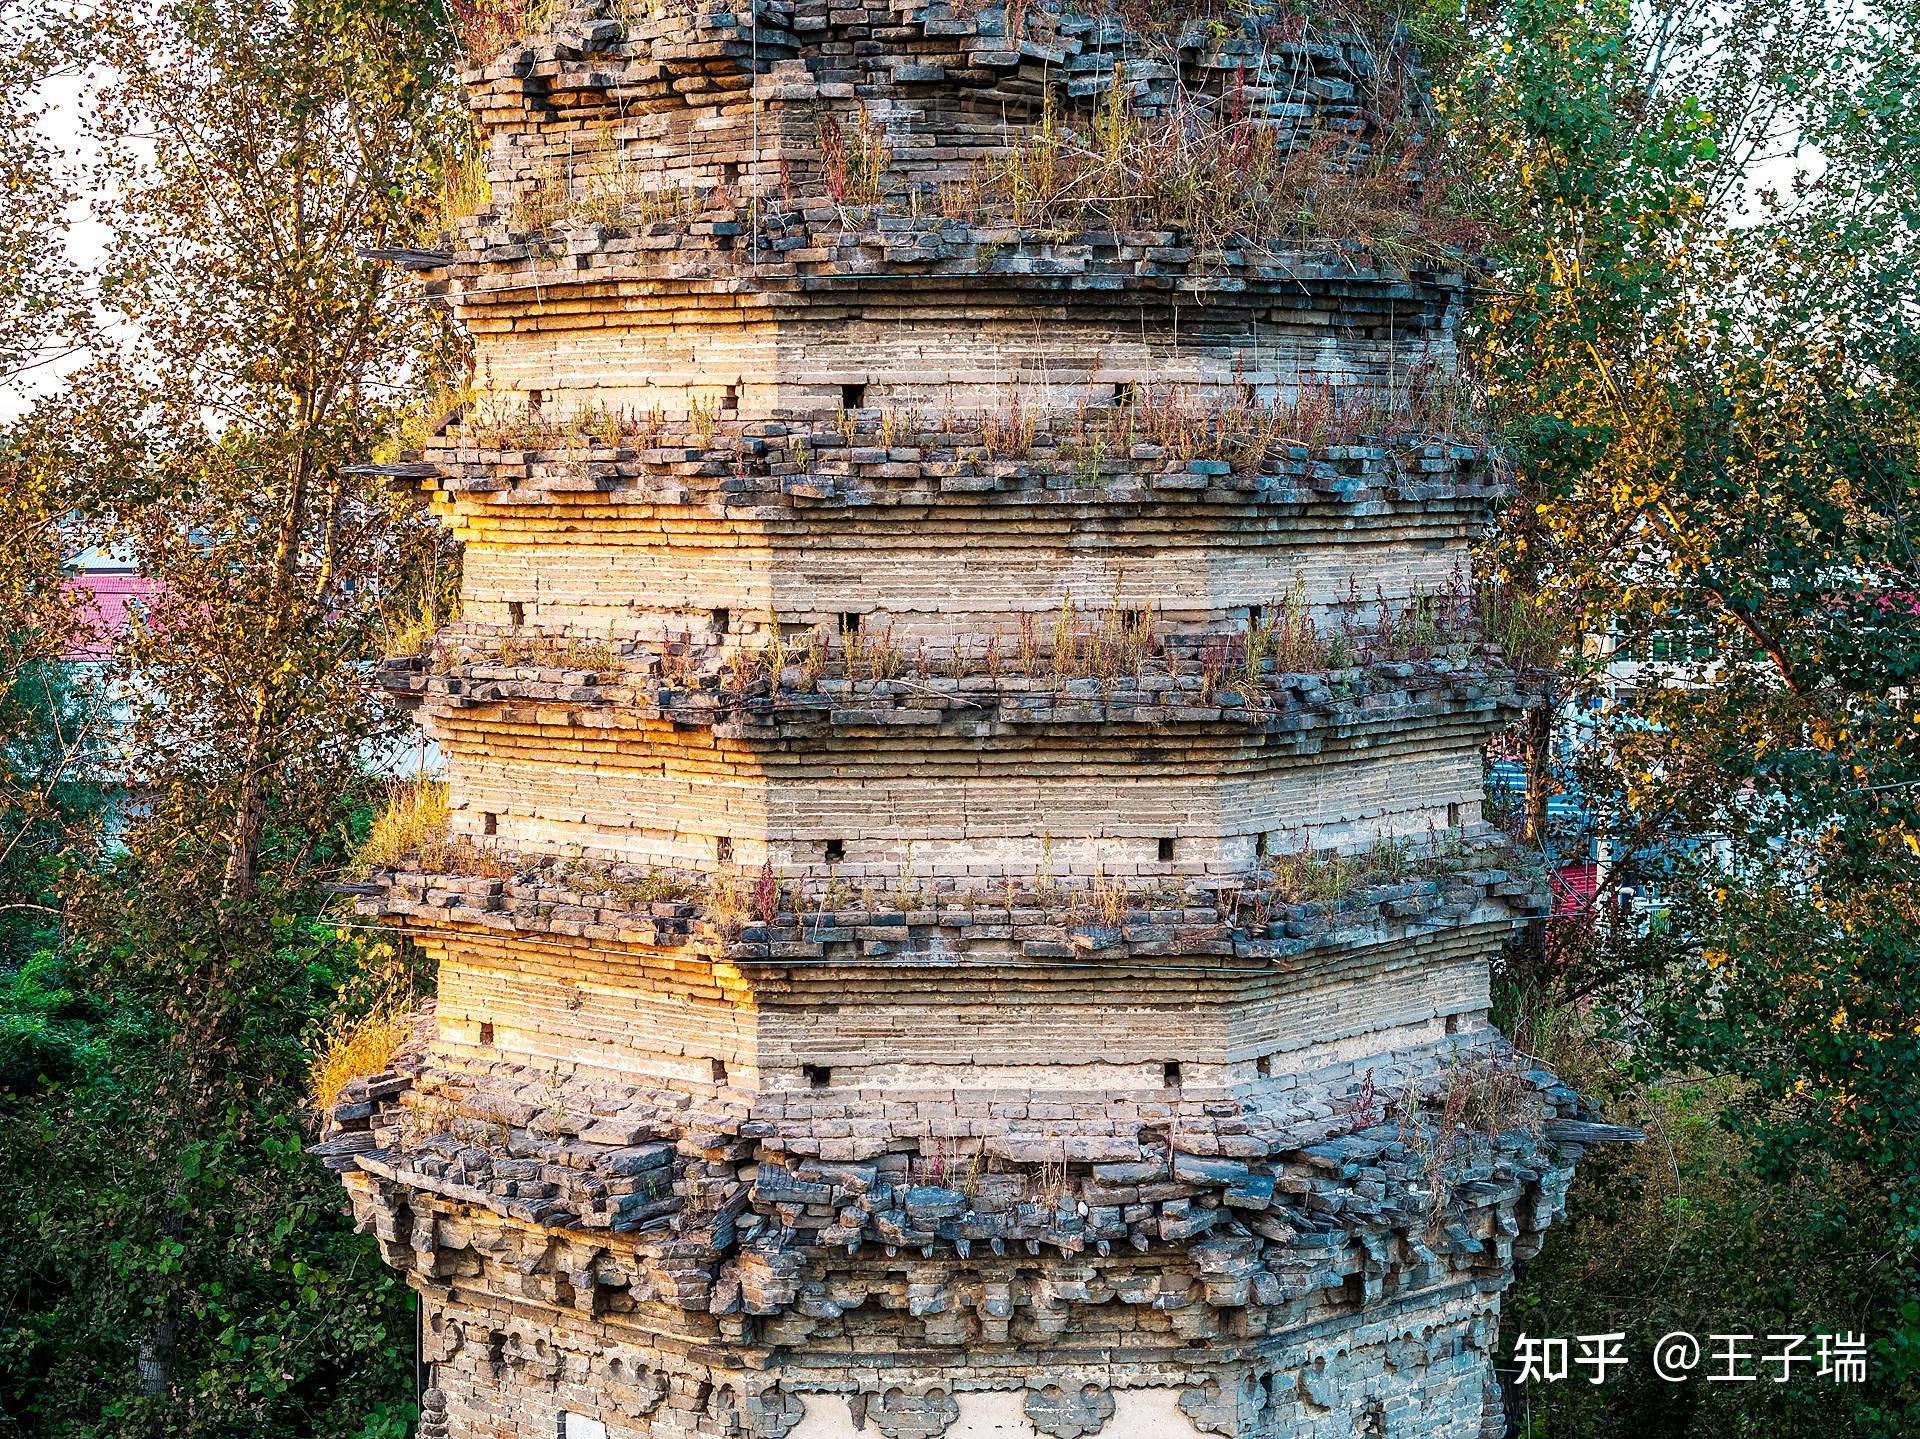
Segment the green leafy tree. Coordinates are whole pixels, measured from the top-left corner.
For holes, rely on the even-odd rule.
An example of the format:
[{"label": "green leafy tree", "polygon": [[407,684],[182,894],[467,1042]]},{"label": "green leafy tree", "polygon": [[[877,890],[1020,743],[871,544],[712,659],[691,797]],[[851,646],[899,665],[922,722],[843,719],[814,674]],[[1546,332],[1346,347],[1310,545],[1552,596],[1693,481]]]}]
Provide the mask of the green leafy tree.
[{"label": "green leafy tree", "polygon": [[76,541],[61,467],[48,456],[49,425],[32,411],[32,386],[54,366],[85,345],[91,323],[80,278],[62,243],[66,209],[75,199],[75,176],[45,134],[43,87],[71,73],[77,65],[79,35],[74,21],[49,4],[19,3],[0,10],[0,51],[9,57],[0,78],[0,973],[19,965],[56,918],[49,886],[55,864],[88,808],[83,793],[89,747],[96,737],[86,698],[61,666],[84,616],[63,582],[63,562]]},{"label": "green leafy tree", "polygon": [[117,644],[112,671],[125,709],[116,738],[140,797],[116,849],[65,869],[62,944],[11,975],[0,1013],[38,1048],[0,1100],[7,1181],[0,1236],[10,1255],[0,1347],[0,1409],[33,1435],[398,1435],[409,1419],[409,1323],[406,1291],[350,1229],[338,1184],[304,1155],[306,1041],[362,962],[358,948],[315,919],[366,811],[367,767],[394,723],[373,692],[367,666],[393,619],[417,608],[442,537],[421,513],[354,469],[459,359],[442,321],[366,252],[414,240],[432,219],[461,117],[446,88],[452,60],[435,8],[367,0],[159,0],[97,14],[86,35],[106,77],[97,118],[109,252],[100,277],[101,307],[123,337],[75,374],[28,457],[66,517],[118,547],[158,586],[143,622]]},{"label": "green leafy tree", "polygon": [[[1679,1205],[1626,1202],[1649,1185],[1605,1182],[1520,1292],[1517,1317],[1552,1306],[1568,1328],[1725,1327],[1729,1295],[1751,1303],[1746,1328],[1853,1327],[1879,1339],[1872,1383],[1856,1393],[1791,1386],[1647,1387],[1602,1409],[1565,1391],[1528,1395],[1537,1433],[1911,1433],[1920,1157],[1920,1005],[1915,668],[1920,649],[1920,589],[1910,521],[1920,494],[1914,383],[1920,350],[1920,255],[1915,246],[1916,24],[1907,5],[1648,8],[1522,0],[1488,19],[1493,37],[1462,70],[1462,124],[1474,134],[1506,236],[1477,352],[1523,491],[1496,558],[1501,577],[1560,633],[1563,694],[1601,704],[1579,776],[1611,849],[1614,882],[1659,885],[1661,911],[1608,924],[1574,970],[1519,976],[1565,1003],[1600,996],[1622,1013],[1647,1118],[1670,1122],[1677,1087],[1708,1081],[1723,1144],[1673,1148]],[[1608,666],[1659,643],[1695,658],[1622,689]],[[1810,172],[1781,194],[1757,183],[1769,151],[1805,143]],[[1644,1262],[1648,1235],[1715,1244],[1735,1261]]]},{"label": "green leafy tree", "polygon": [[18,407],[17,390],[29,376],[82,349],[90,326],[79,271],[63,244],[67,208],[77,196],[75,177],[41,125],[49,105],[41,96],[48,82],[73,74],[80,62],[83,27],[69,12],[44,0],[18,0],[0,11],[0,52],[9,58],[0,76],[0,221],[0,399],[8,402],[0,415]]}]

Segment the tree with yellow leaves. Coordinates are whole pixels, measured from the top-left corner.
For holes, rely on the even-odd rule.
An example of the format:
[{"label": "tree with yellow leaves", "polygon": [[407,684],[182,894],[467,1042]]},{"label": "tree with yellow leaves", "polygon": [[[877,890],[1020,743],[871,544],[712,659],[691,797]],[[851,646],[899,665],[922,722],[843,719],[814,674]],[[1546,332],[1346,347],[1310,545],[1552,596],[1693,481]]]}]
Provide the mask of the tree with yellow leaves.
[{"label": "tree with yellow leaves", "polygon": [[[1715,1084],[1743,1172],[1834,1244],[1751,1278],[1763,1313],[1872,1330],[1878,1341],[1871,1385],[1862,1393],[1648,1394],[1648,1409],[1567,1401],[1549,1417],[1556,1432],[1623,1433],[1910,1432],[1920,1405],[1920,863],[1920,553],[1920,173],[1919,18],[1908,0],[1714,7],[1515,0],[1486,23],[1499,36],[1468,55],[1455,86],[1456,113],[1483,157],[1487,201],[1503,222],[1476,354],[1522,493],[1491,562],[1503,583],[1560,626],[1559,696],[1588,729],[1572,775],[1611,854],[1610,882],[1639,891],[1638,905],[1608,909],[1599,945],[1579,951],[1578,968],[1522,976],[1567,1003],[1617,1006],[1635,1072],[1658,1089]],[[1718,1298],[1676,1289],[1618,1294],[1632,1324],[1697,1320]],[[1630,1271],[1599,1266],[1559,1295],[1631,1290]],[[1803,175],[1768,189],[1770,152],[1798,147]]]}]

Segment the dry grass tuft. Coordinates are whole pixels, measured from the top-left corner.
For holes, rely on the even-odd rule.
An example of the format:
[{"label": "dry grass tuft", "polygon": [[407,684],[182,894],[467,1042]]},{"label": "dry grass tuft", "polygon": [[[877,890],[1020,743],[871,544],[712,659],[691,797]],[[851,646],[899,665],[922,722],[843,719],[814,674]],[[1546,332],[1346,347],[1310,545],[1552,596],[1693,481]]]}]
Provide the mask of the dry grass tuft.
[{"label": "dry grass tuft", "polygon": [[380,652],[383,657],[393,659],[417,657],[426,654],[440,625],[440,618],[429,613],[423,605],[386,618],[380,642]]},{"label": "dry grass tuft", "polygon": [[1265,113],[1266,97],[1241,81],[1217,96],[1182,89],[1164,114],[1138,111],[1122,67],[1092,113],[1063,116],[1049,91],[1036,126],[1006,153],[983,160],[966,180],[945,187],[942,211],[953,218],[993,217],[1033,230],[1069,235],[1095,230],[1175,229],[1190,243],[1212,250],[1247,243],[1331,247],[1404,265],[1440,261],[1481,241],[1480,227],[1454,215],[1430,126],[1419,110],[1403,59],[1383,68],[1364,101],[1370,122],[1358,131],[1326,129],[1294,141]]},{"label": "dry grass tuft", "polygon": [[1503,1057],[1496,1053],[1477,1053],[1456,1058],[1449,1066],[1442,1092],[1441,1115],[1453,1124],[1483,1133],[1490,1141],[1512,1131],[1539,1132],[1542,1111],[1535,1090],[1523,1075],[1528,1063],[1518,1055]]},{"label": "dry grass tuft", "polygon": [[411,1031],[411,1016],[407,1008],[398,1006],[350,1020],[338,1018],[323,1035],[322,1046],[309,1065],[310,1100],[317,1111],[331,1108],[350,1081],[382,1071]]},{"label": "dry grass tuft", "polygon": [[435,230],[438,237],[452,236],[462,222],[488,208],[492,202],[493,194],[485,150],[475,148],[454,160],[449,166],[441,192]]},{"label": "dry grass tuft", "polygon": [[876,205],[884,194],[886,174],[894,156],[884,128],[862,109],[847,125],[831,114],[822,114],[818,124],[818,138],[823,176],[828,196],[837,205]]},{"label": "dry grass tuft", "polygon": [[452,0],[451,9],[454,28],[462,50],[471,63],[483,65],[497,57],[509,46],[550,25],[554,14],[554,0]]},{"label": "dry grass tuft", "polygon": [[317,1112],[333,1107],[350,1082],[383,1071],[412,1032],[415,1010],[423,997],[420,976],[408,967],[394,945],[383,940],[368,947],[364,957],[367,967],[353,986],[354,992],[320,1032],[308,1064],[309,1099]]},{"label": "dry grass tuft", "polygon": [[425,869],[443,868],[448,854],[448,792],[445,782],[425,778],[395,782],[390,789],[388,805],[375,819],[367,837],[355,851],[348,873],[361,878],[379,868],[390,867],[413,855]]}]

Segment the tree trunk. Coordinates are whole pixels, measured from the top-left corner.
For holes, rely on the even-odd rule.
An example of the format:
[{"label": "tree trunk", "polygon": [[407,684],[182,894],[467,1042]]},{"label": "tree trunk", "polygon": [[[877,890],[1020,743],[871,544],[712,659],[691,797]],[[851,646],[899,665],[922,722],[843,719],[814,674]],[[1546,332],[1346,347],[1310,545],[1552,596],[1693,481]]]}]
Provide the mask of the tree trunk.
[{"label": "tree trunk", "polygon": [[[228,840],[222,890],[222,901],[229,903],[246,898],[253,890],[258,847],[266,813],[267,742],[271,733],[278,669],[255,686],[242,773]],[[289,628],[298,553],[308,500],[309,466],[304,442],[297,453],[280,522],[275,554],[271,609],[265,631],[262,653],[278,658]],[[303,425],[313,406],[309,397],[302,396],[299,407]]]},{"label": "tree trunk", "polygon": [[1547,842],[1548,800],[1552,783],[1551,768],[1554,721],[1557,705],[1550,695],[1543,698],[1541,703],[1525,712],[1525,758],[1526,780],[1524,820],[1524,838],[1529,845],[1545,850]]}]

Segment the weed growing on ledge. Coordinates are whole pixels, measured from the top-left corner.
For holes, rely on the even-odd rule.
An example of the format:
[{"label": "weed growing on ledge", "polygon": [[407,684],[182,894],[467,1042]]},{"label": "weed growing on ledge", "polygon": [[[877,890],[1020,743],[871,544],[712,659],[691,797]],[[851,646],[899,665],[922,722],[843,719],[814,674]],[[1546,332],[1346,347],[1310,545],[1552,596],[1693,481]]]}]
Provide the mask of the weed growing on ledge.
[{"label": "weed growing on ledge", "polygon": [[455,32],[463,52],[471,64],[485,65],[510,46],[551,25],[555,11],[554,0],[451,0],[450,8]]},{"label": "weed growing on ledge", "polygon": [[309,1103],[316,1114],[330,1110],[350,1082],[382,1071],[410,1036],[422,997],[422,975],[408,963],[395,943],[383,939],[364,946],[362,970],[324,1024],[312,1046],[307,1073]]},{"label": "weed growing on ledge", "polygon": [[1438,144],[1415,99],[1405,57],[1396,48],[1363,97],[1368,121],[1357,130],[1322,128],[1297,137],[1277,120],[1294,96],[1273,100],[1240,77],[1219,96],[1179,86],[1172,104],[1156,114],[1139,110],[1122,64],[1105,94],[1088,112],[1066,115],[1049,89],[1035,124],[1003,152],[980,160],[969,177],[942,187],[941,212],[954,219],[988,218],[1064,237],[1091,231],[1175,231],[1184,242],[1208,250],[1326,246],[1404,266],[1450,262],[1483,239],[1483,227],[1455,213]]},{"label": "weed growing on ledge", "polygon": [[828,198],[836,205],[870,206],[878,203],[883,196],[886,175],[894,156],[884,128],[862,109],[847,124],[831,112],[819,115],[817,130],[823,180]]},{"label": "weed growing on ledge", "polygon": [[390,788],[387,805],[374,820],[368,834],[354,852],[348,872],[355,877],[364,877],[375,869],[393,866],[408,856],[417,856],[423,868],[436,868],[447,856],[448,790],[444,781],[422,779],[396,781]]}]

